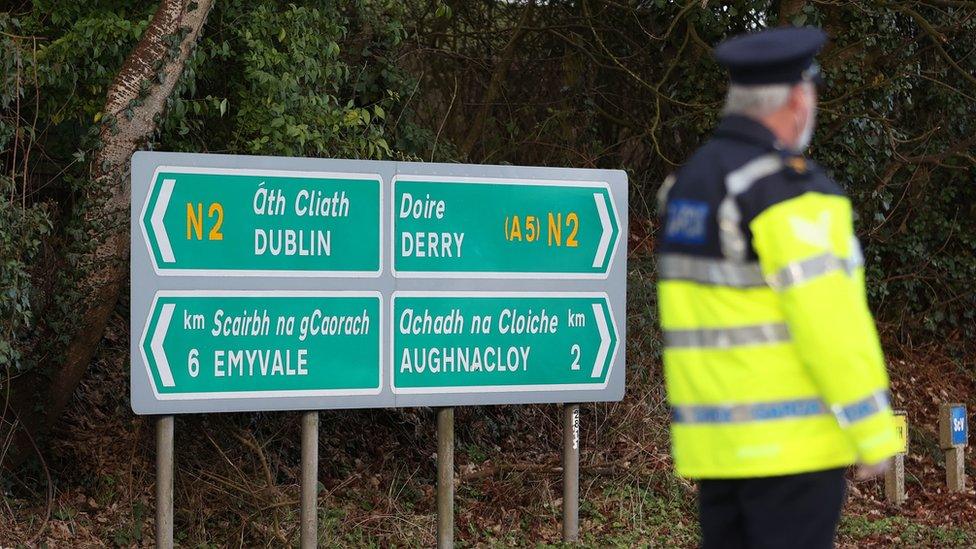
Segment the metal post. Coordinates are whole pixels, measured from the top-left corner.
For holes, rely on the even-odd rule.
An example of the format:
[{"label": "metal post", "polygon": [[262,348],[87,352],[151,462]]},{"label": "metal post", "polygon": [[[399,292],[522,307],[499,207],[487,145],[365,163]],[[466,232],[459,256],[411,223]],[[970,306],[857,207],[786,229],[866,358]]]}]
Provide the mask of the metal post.
[{"label": "metal post", "polygon": [[317,523],[318,470],[319,414],[316,410],[302,413],[301,453],[302,465],[301,496],[301,525],[300,544],[302,549],[309,549],[317,547],[318,536]]},{"label": "metal post", "polygon": [[437,408],[437,463],[438,467],[437,484],[437,546],[441,549],[453,549],[454,509],[454,416],[452,407]]},{"label": "metal post", "polygon": [[171,415],[159,416],[156,421],[156,546],[161,549],[172,549],[173,545],[173,481],[174,459],[174,417]]},{"label": "metal post", "polygon": [[579,404],[564,404],[563,409],[563,524],[562,530],[563,541],[569,543],[578,541],[579,523],[578,525],[579,515],[578,511],[579,503],[579,453],[580,431]]}]

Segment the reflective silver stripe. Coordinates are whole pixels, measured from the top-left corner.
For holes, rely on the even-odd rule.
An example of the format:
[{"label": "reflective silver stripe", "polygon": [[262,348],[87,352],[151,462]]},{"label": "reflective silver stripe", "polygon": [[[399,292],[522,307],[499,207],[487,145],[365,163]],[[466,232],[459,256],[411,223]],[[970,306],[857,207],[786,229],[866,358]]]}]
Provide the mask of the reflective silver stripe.
[{"label": "reflective silver stripe", "polygon": [[684,424],[739,423],[801,418],[828,414],[828,408],[819,397],[781,401],[727,405],[677,405],[671,407],[673,423]]},{"label": "reflective silver stripe", "polygon": [[836,404],[830,407],[842,428],[846,427],[850,424],[866,419],[876,414],[890,409],[890,402],[887,390],[877,391],[862,399],[845,404]]},{"label": "reflective silver stripe", "polygon": [[829,407],[819,398],[809,398],[780,401],[726,405],[675,405],[671,407],[673,423],[688,424],[740,423],[817,416],[833,412],[840,426],[845,428],[852,423],[868,418],[876,414],[890,409],[887,391],[878,391],[865,398],[845,405],[836,405]]},{"label": "reflective silver stripe", "polygon": [[660,280],[686,280],[701,283],[743,288],[765,286],[766,282],[763,277],[759,264],[754,262],[744,263],[733,262],[723,259],[705,258],[679,254],[660,254],[658,261],[658,276]]},{"label": "reflective silver stripe", "polygon": [[693,329],[664,330],[665,348],[718,348],[722,349],[740,346],[766,344],[791,341],[788,326],[784,323],[775,323],[727,328]]},{"label": "reflective silver stripe", "polygon": [[725,257],[732,260],[743,261],[746,256],[746,239],[740,228],[741,216],[736,200],[737,196],[747,191],[752,185],[756,181],[779,171],[782,167],[782,159],[778,153],[773,153],[755,158],[738,169],[728,174],[725,181],[726,187],[726,194],[717,211],[721,249]]},{"label": "reflective silver stripe", "polygon": [[848,271],[847,262],[831,253],[825,253],[799,261],[789,263],[769,279],[770,286],[779,290],[837,271]]},{"label": "reflective silver stripe", "polygon": [[802,260],[790,263],[785,266],[777,273],[769,277],[768,284],[775,289],[780,290],[829,274],[835,271],[842,271],[850,277],[855,270],[863,265],[863,256],[857,251],[851,258],[841,258],[829,253],[825,253]]},{"label": "reflective silver stripe", "polygon": [[851,236],[851,247],[850,258],[847,260],[849,268],[849,272],[852,272],[856,269],[864,266],[864,259],[862,249],[859,241],[856,236]]}]

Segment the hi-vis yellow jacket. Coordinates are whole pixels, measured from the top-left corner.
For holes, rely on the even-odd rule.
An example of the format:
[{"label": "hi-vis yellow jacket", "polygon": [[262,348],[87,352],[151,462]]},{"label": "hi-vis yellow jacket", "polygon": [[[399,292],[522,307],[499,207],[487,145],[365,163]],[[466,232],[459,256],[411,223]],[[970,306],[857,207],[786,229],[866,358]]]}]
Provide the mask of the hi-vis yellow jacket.
[{"label": "hi-vis yellow jacket", "polygon": [[665,381],[672,412],[672,444],[677,473],[690,478],[733,478],[784,475],[880,461],[896,453],[898,444],[888,396],[888,380],[874,323],[866,303],[862,255],[853,231],[851,203],[819,167],[802,157],[778,151],[773,134],[760,124],[742,116],[724,118],[713,138],[663,184],[658,198],[663,224],[658,248],[659,304],[664,340]]}]

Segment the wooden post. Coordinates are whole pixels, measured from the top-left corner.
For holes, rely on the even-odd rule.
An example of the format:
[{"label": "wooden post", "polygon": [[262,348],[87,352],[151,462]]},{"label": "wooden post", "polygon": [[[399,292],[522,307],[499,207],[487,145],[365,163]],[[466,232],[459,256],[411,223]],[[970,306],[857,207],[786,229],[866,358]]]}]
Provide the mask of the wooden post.
[{"label": "wooden post", "polygon": [[174,417],[171,415],[159,416],[156,421],[156,547],[163,549],[173,549],[173,488],[174,454]]},{"label": "wooden post", "polygon": [[454,411],[453,407],[443,407],[437,409],[437,548],[442,549],[451,549],[454,545],[454,500]]},{"label": "wooden post", "polygon": [[950,491],[960,492],[964,491],[966,486],[964,460],[965,449],[968,444],[968,417],[965,405],[959,403],[941,404],[939,421],[940,427],[940,446],[945,451],[946,471],[946,482]]},{"label": "wooden post", "polygon": [[301,457],[302,463],[301,476],[300,545],[302,549],[312,549],[317,547],[318,537],[317,519],[318,483],[319,414],[316,410],[302,413],[301,422]]},{"label": "wooden post", "polygon": [[896,427],[898,431],[898,435],[901,439],[902,443],[901,451],[894,456],[892,466],[885,474],[885,493],[887,501],[898,506],[906,501],[906,496],[904,478],[904,457],[908,449],[908,436],[907,417],[904,411],[895,411]]}]

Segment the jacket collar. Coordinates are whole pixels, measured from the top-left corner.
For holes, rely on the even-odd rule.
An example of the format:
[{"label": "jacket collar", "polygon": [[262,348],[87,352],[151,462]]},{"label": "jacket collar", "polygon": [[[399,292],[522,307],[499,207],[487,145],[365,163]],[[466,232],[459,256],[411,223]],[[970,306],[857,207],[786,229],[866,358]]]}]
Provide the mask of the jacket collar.
[{"label": "jacket collar", "polygon": [[715,132],[715,136],[750,142],[772,150],[778,150],[782,148],[774,134],[761,123],[751,118],[740,115],[728,115],[721,120]]}]

